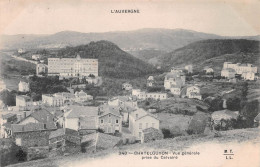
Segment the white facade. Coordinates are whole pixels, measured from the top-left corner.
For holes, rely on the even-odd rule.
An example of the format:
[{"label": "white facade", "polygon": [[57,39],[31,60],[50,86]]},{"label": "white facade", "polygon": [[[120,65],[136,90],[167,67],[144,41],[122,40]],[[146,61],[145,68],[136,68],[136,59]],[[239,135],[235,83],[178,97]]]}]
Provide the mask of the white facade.
[{"label": "white facade", "polygon": [[124,83],[123,85],[122,83],[122,89],[127,90],[132,90],[133,89],[132,85],[128,83]]},{"label": "white facade", "polygon": [[29,92],[29,83],[24,82],[20,81],[18,85],[18,90],[21,92]]},{"label": "white facade", "polygon": [[206,68],[203,70],[207,73],[205,74],[212,73],[215,71],[211,68]]},{"label": "white facade", "polygon": [[161,100],[167,99],[167,93],[157,92],[148,92],[142,91],[139,89],[133,89],[132,91],[132,95],[137,97],[139,99],[144,100],[150,98],[150,99]]},{"label": "white facade", "polygon": [[98,76],[98,60],[96,59],[82,59],[78,54],[76,58],[48,58],[48,74],[51,75],[59,75],[59,76],[67,78],[72,77],[86,77],[90,75],[91,74],[95,76],[95,77]]},{"label": "white facade", "polygon": [[255,73],[251,72],[245,72],[243,73],[242,74],[242,78],[245,80],[255,80]]},{"label": "white facade", "polygon": [[62,95],[56,94],[53,95],[49,94],[43,94],[42,97],[42,102],[43,104],[47,104],[49,106],[63,106],[64,104],[65,99],[64,98]]},{"label": "white facade", "polygon": [[142,109],[140,109],[133,112],[129,115],[129,130],[131,131],[132,135],[136,137],[137,140],[141,140],[142,131],[145,129],[152,127],[156,129],[159,129],[159,122],[160,122],[155,116],[150,114]]},{"label": "white facade", "polygon": [[39,54],[36,54],[32,55],[32,57],[33,60],[37,60],[41,59],[42,56]]},{"label": "white facade", "polygon": [[221,76],[229,79],[235,78],[235,75],[236,73],[234,69],[229,68],[227,69],[222,69],[221,74]]},{"label": "white facade", "polygon": [[172,72],[167,74],[166,75],[164,81],[164,86],[165,90],[170,90],[172,86],[173,87],[175,86],[179,87],[183,87],[181,86],[185,85],[185,76],[178,72]]},{"label": "white facade", "polygon": [[224,69],[230,68],[235,70],[236,74],[241,74],[249,72],[257,73],[257,67],[256,67],[251,64],[239,64],[241,63],[234,64],[230,62],[224,62],[223,66],[223,70]]},{"label": "white facade", "polygon": [[188,73],[192,73],[193,71],[193,66],[191,65],[186,65],[185,68],[188,72]]},{"label": "white facade", "polygon": [[17,96],[16,97],[16,107],[19,107],[19,109],[23,109],[26,110],[30,108],[32,105],[33,107],[33,103],[29,96],[21,95]]},{"label": "white facade", "polygon": [[93,100],[93,96],[89,95],[82,90],[79,92],[75,92],[75,97],[74,101],[77,102],[83,102],[91,100]]}]

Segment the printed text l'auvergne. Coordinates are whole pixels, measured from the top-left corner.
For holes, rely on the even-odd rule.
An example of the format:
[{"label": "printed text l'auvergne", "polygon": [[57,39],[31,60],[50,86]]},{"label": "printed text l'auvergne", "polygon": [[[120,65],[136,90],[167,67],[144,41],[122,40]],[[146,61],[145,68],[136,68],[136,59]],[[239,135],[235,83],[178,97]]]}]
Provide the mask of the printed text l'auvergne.
[{"label": "printed text l'auvergne", "polygon": [[114,13],[140,13],[140,10],[138,9],[124,9],[122,10],[112,10],[109,12]]}]

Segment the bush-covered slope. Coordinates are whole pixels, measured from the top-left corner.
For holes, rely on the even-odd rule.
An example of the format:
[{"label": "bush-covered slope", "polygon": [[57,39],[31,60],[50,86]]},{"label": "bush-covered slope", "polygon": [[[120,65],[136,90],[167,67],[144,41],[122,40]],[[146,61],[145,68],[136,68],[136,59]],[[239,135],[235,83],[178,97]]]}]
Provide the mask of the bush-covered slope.
[{"label": "bush-covered slope", "polygon": [[216,39],[212,40],[206,40],[195,42],[184,47],[177,49],[172,52],[166,54],[161,57],[161,62],[166,69],[168,69],[173,66],[182,66],[186,64],[192,64],[198,68],[203,68],[204,66],[208,66],[215,67],[222,66],[224,61],[231,61],[237,63],[251,63],[259,66],[260,47],[260,43],[259,41],[240,39]]}]

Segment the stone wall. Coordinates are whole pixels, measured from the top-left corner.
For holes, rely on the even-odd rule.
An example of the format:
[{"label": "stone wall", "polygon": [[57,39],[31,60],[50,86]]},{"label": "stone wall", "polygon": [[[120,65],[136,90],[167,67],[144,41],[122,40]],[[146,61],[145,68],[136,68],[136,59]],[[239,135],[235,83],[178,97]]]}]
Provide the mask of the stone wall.
[{"label": "stone wall", "polygon": [[31,147],[44,146],[48,146],[49,140],[49,136],[51,131],[33,131],[31,132],[22,132],[16,133],[12,136],[16,139],[19,138],[21,139],[21,146],[26,147]]},{"label": "stone wall", "polygon": [[143,142],[147,142],[155,140],[159,140],[163,139],[163,134],[159,131],[155,131],[153,132],[152,132],[144,134],[144,138]]},{"label": "stone wall", "polygon": [[31,147],[27,148],[27,161],[39,159],[46,158],[48,157],[49,149],[49,147],[47,146],[43,146],[45,147]]}]

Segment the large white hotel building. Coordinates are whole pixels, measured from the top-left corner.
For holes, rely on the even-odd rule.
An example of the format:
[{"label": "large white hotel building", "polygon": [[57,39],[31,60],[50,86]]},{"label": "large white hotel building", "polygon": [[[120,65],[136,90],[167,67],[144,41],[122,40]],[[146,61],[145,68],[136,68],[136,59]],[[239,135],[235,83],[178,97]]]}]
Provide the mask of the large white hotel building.
[{"label": "large white hotel building", "polygon": [[82,77],[86,76],[86,77],[93,73],[94,76],[98,76],[98,59],[85,59],[80,57],[80,55],[77,55],[76,58],[48,58],[48,75],[59,75],[59,76],[67,78],[68,77]]}]

